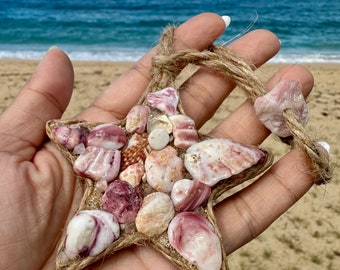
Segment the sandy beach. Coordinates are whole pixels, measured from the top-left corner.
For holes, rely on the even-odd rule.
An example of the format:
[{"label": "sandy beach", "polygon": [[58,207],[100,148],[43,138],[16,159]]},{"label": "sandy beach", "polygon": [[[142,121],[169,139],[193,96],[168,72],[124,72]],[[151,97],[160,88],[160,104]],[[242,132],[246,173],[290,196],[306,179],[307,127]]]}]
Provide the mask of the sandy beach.
[{"label": "sandy beach", "polygon": [[[331,156],[335,173],[332,182],[325,186],[315,186],[295,205],[275,222],[262,234],[253,241],[230,255],[229,260],[231,269],[281,269],[285,270],[302,269],[314,270],[323,269],[335,270],[340,268],[340,173],[337,165],[340,161],[340,90],[339,76],[340,72],[340,64],[305,64],[313,73],[315,80],[315,87],[309,98],[310,121],[306,129],[312,134],[317,134],[317,138],[321,141],[327,141],[331,147]],[[117,77],[130,67],[133,63],[123,62],[77,62],[74,65],[75,74],[74,93],[70,104],[63,118],[67,119],[71,118],[78,112],[87,107],[96,96]],[[24,60],[12,60],[0,59],[0,113],[6,108],[35,69],[38,61]],[[231,95],[226,104],[222,105],[213,118],[203,127],[203,131],[208,130],[215,125],[239,104],[243,101],[244,95],[238,90]],[[264,146],[273,152],[276,157],[282,156],[288,149],[274,138],[270,137],[264,142]],[[267,64],[257,71],[261,78],[268,78],[281,64]]]}]

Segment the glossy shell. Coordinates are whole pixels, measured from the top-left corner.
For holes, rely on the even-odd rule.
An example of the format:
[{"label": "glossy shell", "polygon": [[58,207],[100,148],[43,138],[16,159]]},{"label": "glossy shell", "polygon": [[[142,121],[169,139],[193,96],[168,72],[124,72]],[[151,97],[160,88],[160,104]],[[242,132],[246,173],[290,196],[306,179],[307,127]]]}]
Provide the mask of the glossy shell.
[{"label": "glossy shell", "polygon": [[102,252],[114,241],[119,238],[120,232],[119,224],[118,223],[113,215],[107,212],[99,210],[87,210],[78,212],[70,221],[67,227],[64,252],[67,258],[72,259],[79,257],[96,256]]},{"label": "glossy shell", "polygon": [[222,254],[220,240],[214,232],[214,228],[208,220],[199,213],[191,212],[182,212],[175,216],[169,225],[168,232],[169,243],[191,264],[196,265],[199,270],[218,270],[221,268],[222,260]]},{"label": "glossy shell", "polygon": [[216,139],[209,139],[198,143],[190,147],[185,154],[184,163],[186,168],[190,173],[194,179],[206,184],[212,186],[219,182],[220,180],[229,178],[230,176],[235,175],[251,167],[256,164],[264,158],[265,158],[265,153],[256,147],[247,146],[225,139],[214,138]]},{"label": "glossy shell", "polygon": [[176,182],[173,187],[171,194],[171,198],[175,208],[177,212],[187,211],[191,211],[195,209],[195,208],[199,206],[207,200],[211,192],[210,186],[196,180],[183,179]]}]

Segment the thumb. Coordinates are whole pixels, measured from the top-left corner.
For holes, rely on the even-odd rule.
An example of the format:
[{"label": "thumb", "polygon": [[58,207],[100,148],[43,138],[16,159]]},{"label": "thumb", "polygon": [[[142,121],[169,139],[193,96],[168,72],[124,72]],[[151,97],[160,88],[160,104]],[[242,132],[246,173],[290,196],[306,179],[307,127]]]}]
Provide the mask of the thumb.
[{"label": "thumb", "polygon": [[74,76],[72,64],[66,54],[56,47],[52,47],[45,55],[40,62],[32,76],[5,112],[0,117],[0,149],[5,152],[14,153],[18,155],[23,155],[28,159],[32,158],[37,148],[41,145],[45,138],[45,124],[47,120],[55,118],[60,118],[65,110],[71,98]]}]

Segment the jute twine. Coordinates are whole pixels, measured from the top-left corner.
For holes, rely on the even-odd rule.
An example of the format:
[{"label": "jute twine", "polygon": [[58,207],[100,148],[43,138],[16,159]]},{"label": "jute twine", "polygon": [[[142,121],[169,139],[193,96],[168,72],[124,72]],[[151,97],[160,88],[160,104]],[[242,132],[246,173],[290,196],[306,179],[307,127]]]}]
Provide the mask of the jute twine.
[{"label": "jute twine", "polygon": [[[175,27],[171,26],[165,29],[161,37],[159,50],[152,60],[151,81],[138,104],[145,104],[147,94],[171,86],[179,90],[184,87],[183,83],[189,78],[201,67],[212,69],[235,82],[238,87],[244,91],[249,99],[253,101],[267,93],[263,83],[257,77],[254,72],[255,67],[245,61],[226,47],[213,45],[207,50],[201,52],[193,49],[174,51],[174,35]],[[56,263],[57,269],[82,269],[99,260],[133,244],[141,245],[148,244],[152,246],[181,269],[197,270],[196,266],[188,264],[185,260],[169,243],[166,232],[156,237],[149,237],[132,229],[124,228],[120,238],[116,241],[102,253],[97,256],[76,259],[72,261],[68,261],[63,253],[65,242],[61,242],[58,248],[58,257]],[[286,110],[283,115],[286,124],[292,133],[292,137],[283,139],[293,147],[298,147],[303,151],[310,162],[311,168],[310,172],[318,185],[328,183],[333,175],[330,167],[328,154],[325,149],[314,140],[297,120],[292,110]],[[218,198],[227,190],[241,183],[258,175],[267,169],[272,163],[272,156],[268,153],[267,161],[245,172],[220,182],[213,190],[205,209],[198,210],[209,219],[222,243],[222,239],[212,207],[218,203]],[[83,199],[78,210],[95,209],[100,209],[101,194],[96,189],[93,181],[76,176],[79,181],[85,184],[85,191]],[[91,129],[99,123],[89,123],[85,121],[69,120],[71,121],[63,121],[65,125],[77,124]],[[221,270],[228,270],[227,256],[222,245],[222,262]],[[47,132],[52,139],[51,131],[60,121],[51,120],[47,125]],[[60,149],[72,164],[75,157],[59,145]],[[149,186],[143,183],[140,190],[147,195]],[[117,125],[125,126],[125,120],[120,120]],[[180,100],[179,105],[180,112],[185,114]],[[184,70],[189,71],[186,75],[182,76]]]},{"label": "jute twine", "polygon": [[[176,85],[176,79],[181,70],[188,65],[193,65],[210,68],[220,73],[235,82],[238,87],[243,90],[249,99],[253,101],[267,93],[263,83],[256,75],[254,71],[255,67],[233,52],[225,46],[217,46],[213,45],[207,50],[201,52],[196,50],[190,49],[178,51],[174,51],[174,35],[175,27],[171,26],[166,28],[161,38],[159,52],[153,58],[151,76],[151,81],[146,92],[152,92],[170,86]],[[317,185],[326,184],[332,179],[332,170],[329,159],[329,155],[326,151],[312,136],[308,134],[305,128],[299,123],[291,109],[286,109],[283,114],[285,123],[291,132],[292,137],[281,139],[293,147],[299,147],[307,156],[311,166],[310,172],[315,180],[313,181]]]}]

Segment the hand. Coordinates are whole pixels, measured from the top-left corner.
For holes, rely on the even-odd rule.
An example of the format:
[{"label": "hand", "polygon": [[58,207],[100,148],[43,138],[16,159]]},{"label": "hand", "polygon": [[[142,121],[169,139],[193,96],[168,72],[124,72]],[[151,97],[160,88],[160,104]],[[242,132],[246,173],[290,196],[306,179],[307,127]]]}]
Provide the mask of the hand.
[{"label": "hand", "polygon": [[[51,142],[46,142],[45,125],[47,120],[61,117],[71,97],[73,84],[73,71],[71,62],[61,50],[55,48],[46,53],[33,75],[11,105],[0,117],[0,166],[1,170],[0,183],[0,269],[55,269],[54,264],[57,244],[68,221],[74,214],[80,202],[83,191],[74,179],[71,166]],[[300,150],[292,150],[274,164],[270,170],[254,183],[217,205],[215,211],[223,236],[224,245],[228,254],[250,241],[262,232],[277,218],[306,193],[313,183],[306,160]],[[76,117],[92,121],[111,122],[124,117],[131,107],[135,104],[146,87],[150,78],[150,66],[155,47],[141,59],[127,72],[114,82],[84,111]],[[233,83],[206,69],[202,69],[194,75],[188,88],[180,93],[186,113],[196,121],[197,127],[201,127],[213,114],[221,103],[235,87]],[[251,103],[246,100],[243,104],[211,131],[212,136],[229,138],[242,143],[259,145],[269,135],[269,131],[258,121]],[[176,49],[192,48],[203,50],[221,35],[225,28],[224,22],[221,17],[214,14],[202,14],[181,25],[175,32],[176,41],[175,45]],[[115,256],[98,263],[100,269],[173,269],[173,265],[149,247],[133,247],[118,252]],[[263,64],[279,51],[279,41],[275,35],[265,30],[257,30],[247,34],[231,44],[230,48],[258,66]],[[313,86],[313,78],[309,71],[297,65],[282,68],[266,83],[269,89],[282,80],[296,80],[302,82],[304,95],[308,95]]]}]

